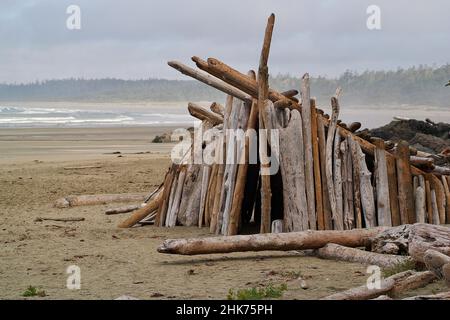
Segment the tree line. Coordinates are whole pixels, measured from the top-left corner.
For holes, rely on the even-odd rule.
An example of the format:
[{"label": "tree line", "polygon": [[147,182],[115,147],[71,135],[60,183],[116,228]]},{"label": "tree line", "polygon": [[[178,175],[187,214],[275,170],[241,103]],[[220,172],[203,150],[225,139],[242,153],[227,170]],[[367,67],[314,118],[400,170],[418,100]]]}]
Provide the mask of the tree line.
[{"label": "tree line", "polygon": [[[40,81],[24,84],[0,84],[0,101],[74,101],[85,102],[131,101],[224,101],[224,94],[201,83],[191,80],[174,80],[156,79],[134,80],[108,79],[64,79]],[[450,106],[450,90],[444,86],[450,78],[450,63],[439,67],[421,66],[404,69],[400,68],[394,71],[367,71],[359,73],[351,71],[347,71],[337,78],[311,77],[311,94],[317,98],[318,105],[329,104],[329,100],[339,85],[343,90],[342,103],[356,105],[395,105],[402,104],[417,105]],[[270,86],[281,91],[300,88],[300,78],[289,75],[277,75],[270,78]]]}]

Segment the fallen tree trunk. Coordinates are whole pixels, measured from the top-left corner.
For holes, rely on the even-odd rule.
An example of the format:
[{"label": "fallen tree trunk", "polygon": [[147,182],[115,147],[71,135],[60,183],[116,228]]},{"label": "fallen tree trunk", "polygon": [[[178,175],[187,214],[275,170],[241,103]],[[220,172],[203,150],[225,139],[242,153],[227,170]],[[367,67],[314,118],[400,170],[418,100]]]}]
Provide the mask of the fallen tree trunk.
[{"label": "fallen tree trunk", "polygon": [[259,251],[282,251],[312,249],[317,249],[322,247],[329,243],[333,243],[351,247],[358,247],[365,246],[369,240],[386,229],[380,226],[379,228],[363,229],[357,229],[341,231],[307,231],[273,234],[262,234],[246,235],[185,239],[171,239],[164,241],[157,251],[162,253],[189,255],[238,252]]},{"label": "fallen tree trunk", "polygon": [[104,204],[114,202],[143,202],[146,198],[147,194],[102,194],[98,195],[70,195],[60,199],[56,200],[54,206],[58,208],[65,208],[79,206],[83,206]]},{"label": "fallen tree trunk", "polygon": [[164,188],[163,188],[159,190],[158,194],[143,207],[134,212],[132,215],[118,225],[119,228],[129,228],[133,226],[148,216],[149,214],[158,209],[163,197],[163,192]]},{"label": "fallen tree trunk", "polygon": [[413,262],[412,258],[405,256],[375,253],[354,248],[347,247],[331,243],[323,247],[316,250],[316,255],[321,258],[361,263],[371,265],[376,265],[382,267],[391,267],[408,262]]}]

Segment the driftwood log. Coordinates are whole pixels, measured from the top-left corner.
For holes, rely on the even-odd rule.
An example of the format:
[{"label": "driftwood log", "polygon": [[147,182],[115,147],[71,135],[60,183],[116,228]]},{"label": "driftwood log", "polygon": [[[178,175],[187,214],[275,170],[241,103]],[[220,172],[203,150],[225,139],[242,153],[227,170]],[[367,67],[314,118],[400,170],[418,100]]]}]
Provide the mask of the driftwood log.
[{"label": "driftwood log", "polygon": [[369,265],[376,265],[382,267],[391,267],[408,262],[413,262],[412,258],[405,256],[375,253],[354,248],[347,247],[340,245],[330,243],[321,248],[316,250],[316,255],[321,258],[361,263]]},{"label": "driftwood log", "polygon": [[420,272],[409,271],[399,273],[382,280],[379,288],[368,289],[367,284],[325,297],[323,300],[366,300],[373,299],[381,295],[395,296],[404,292],[425,286],[437,279],[430,271]]},{"label": "driftwood log", "polygon": [[349,247],[361,247],[366,245],[370,240],[385,229],[382,227],[367,229],[357,229],[341,231],[332,230],[330,231],[307,231],[273,234],[265,234],[243,235],[202,238],[184,239],[170,239],[165,241],[157,250],[161,253],[188,255],[239,252],[258,251],[288,251],[293,250],[316,249],[324,246],[329,243],[334,243]]},{"label": "driftwood log", "polygon": [[54,206],[58,208],[65,208],[79,206],[84,206],[104,204],[116,202],[143,202],[146,198],[147,194],[142,194],[134,193],[132,194],[111,194],[89,195],[70,195],[60,199],[56,200]]}]

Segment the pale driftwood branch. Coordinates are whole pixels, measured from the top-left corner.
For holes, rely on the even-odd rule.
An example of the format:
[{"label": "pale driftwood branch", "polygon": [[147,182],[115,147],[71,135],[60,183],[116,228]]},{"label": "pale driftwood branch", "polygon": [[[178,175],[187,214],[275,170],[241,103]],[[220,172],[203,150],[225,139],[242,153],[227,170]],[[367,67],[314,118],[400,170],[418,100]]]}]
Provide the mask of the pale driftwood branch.
[{"label": "pale driftwood branch", "polygon": [[376,265],[382,267],[391,267],[408,262],[412,262],[414,260],[412,258],[405,256],[375,253],[358,249],[352,248],[347,247],[335,244],[328,244],[321,248],[316,250],[317,256],[321,258],[345,261],[352,262],[357,262],[370,265]]},{"label": "pale driftwood branch", "polygon": [[58,208],[65,208],[79,206],[84,206],[104,204],[115,202],[143,202],[148,194],[102,194],[100,195],[70,195],[60,199],[56,200],[54,206]]},{"label": "pale driftwood branch", "polygon": [[78,222],[86,220],[84,219],[86,218],[78,217],[57,218],[52,218],[42,217],[38,217],[33,221],[37,222],[48,221],[67,222]]},{"label": "pale driftwood branch", "polygon": [[375,177],[376,185],[377,205],[377,209],[378,225],[385,226],[392,226],[390,204],[389,189],[388,174],[386,156],[384,141],[381,139],[374,139],[373,142],[376,147],[375,152]]},{"label": "pale driftwood branch", "polygon": [[242,100],[245,101],[251,101],[251,97],[245,93],[238,89],[218,79],[207,74],[194,69],[187,66],[179,62],[175,61],[169,61],[168,65],[174,68],[180,72],[186,75],[196,79],[227,94]]},{"label": "pale driftwood branch", "polygon": [[329,243],[333,243],[351,247],[358,247],[365,246],[369,240],[386,229],[379,226],[379,228],[363,229],[357,229],[341,231],[332,230],[320,231],[308,231],[273,234],[265,234],[243,235],[202,238],[184,239],[170,239],[165,241],[157,250],[161,253],[188,255],[256,251],[287,251],[294,250],[315,249],[320,248]]}]

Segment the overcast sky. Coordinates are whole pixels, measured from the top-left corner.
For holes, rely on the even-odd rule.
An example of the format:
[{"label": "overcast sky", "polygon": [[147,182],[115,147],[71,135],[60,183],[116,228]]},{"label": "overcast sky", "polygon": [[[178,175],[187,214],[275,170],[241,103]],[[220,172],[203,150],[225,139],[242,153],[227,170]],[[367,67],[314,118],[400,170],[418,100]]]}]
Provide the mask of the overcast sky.
[{"label": "overcast sky", "polygon": [[[305,0],[124,0],[0,0],[0,82],[26,82],[43,79],[76,77],[91,78],[113,77],[126,79],[157,78],[183,79],[176,71],[167,66],[166,61],[174,59],[189,63],[192,55],[203,57],[216,57],[243,71],[257,67],[263,34],[267,18],[272,11],[277,15],[269,64],[271,74],[284,73],[299,75],[309,71],[311,75],[337,76],[347,69],[361,71],[368,69],[393,69],[421,64],[440,65],[450,62],[450,0],[395,0],[325,0],[321,1]],[[366,26],[367,8],[372,3],[381,8],[381,30],[369,31]],[[66,9],[71,3],[81,7],[81,30],[68,30]]]}]

